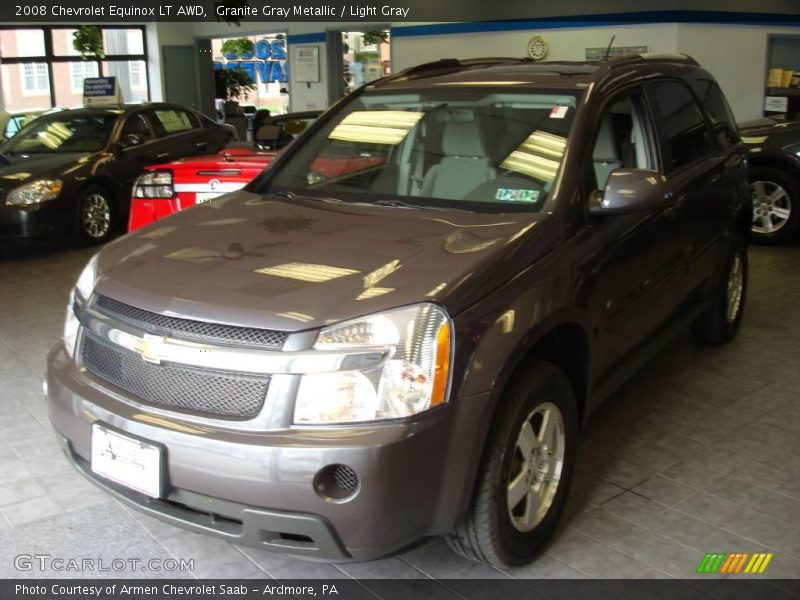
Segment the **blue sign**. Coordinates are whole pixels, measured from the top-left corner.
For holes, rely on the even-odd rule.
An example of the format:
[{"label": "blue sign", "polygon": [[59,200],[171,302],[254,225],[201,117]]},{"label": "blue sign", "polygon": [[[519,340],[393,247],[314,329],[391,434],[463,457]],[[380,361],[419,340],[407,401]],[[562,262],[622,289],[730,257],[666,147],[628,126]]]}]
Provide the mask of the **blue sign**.
[{"label": "blue sign", "polygon": [[84,89],[83,94],[84,98],[107,96],[115,96],[115,77],[98,77],[96,78],[88,78],[84,79]]},{"label": "blue sign", "polygon": [[238,69],[246,71],[253,82],[269,83],[276,82],[284,83],[288,81],[288,71],[286,61],[286,42],[282,39],[269,40],[261,39],[255,43],[253,50],[246,52],[241,56],[234,53],[225,54],[226,64],[214,61],[214,70],[229,69]]}]

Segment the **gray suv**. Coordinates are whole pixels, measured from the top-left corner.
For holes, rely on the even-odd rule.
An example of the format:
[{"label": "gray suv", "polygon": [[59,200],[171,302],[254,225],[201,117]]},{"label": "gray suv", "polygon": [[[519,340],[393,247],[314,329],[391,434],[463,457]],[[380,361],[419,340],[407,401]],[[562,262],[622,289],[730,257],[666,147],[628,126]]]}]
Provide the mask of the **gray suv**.
[{"label": "gray suv", "polygon": [[568,495],[579,428],[598,405],[675,333],[690,326],[701,343],[733,340],[741,321],[747,283],[746,241],[751,219],[745,155],[725,100],[711,75],[685,56],[637,56],[608,63],[539,63],[516,59],[444,60],[414,68],[360,88],[326,113],[246,188],[177,214],[109,244],[86,265],[69,299],[63,340],[49,353],[47,383],[50,416],[68,458],[84,475],[122,501],[167,522],[235,542],[298,556],[336,561],[364,560],[394,552],[426,536],[445,535],[457,553],[499,566],[529,562],[554,530]]}]

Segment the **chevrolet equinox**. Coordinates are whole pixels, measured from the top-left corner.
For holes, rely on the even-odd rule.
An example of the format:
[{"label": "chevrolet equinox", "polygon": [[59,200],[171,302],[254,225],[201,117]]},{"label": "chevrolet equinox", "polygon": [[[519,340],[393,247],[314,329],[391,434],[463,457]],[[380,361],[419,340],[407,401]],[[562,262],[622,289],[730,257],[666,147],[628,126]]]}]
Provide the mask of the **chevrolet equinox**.
[{"label": "chevrolet equinox", "polygon": [[426,536],[444,535],[457,553],[498,566],[530,562],[552,533],[566,501],[574,467],[577,433],[594,409],[674,334],[689,326],[700,343],[726,343],[735,336],[742,317],[747,281],[746,239],[752,222],[745,153],[725,99],[712,76],[685,55],[639,55],[611,61],[535,63],[516,59],[443,60],[412,68],[363,87],[334,105],[247,187],[169,217],[111,243],[88,262],[71,293],[62,341],[50,352],[46,384],[50,416],[67,457],[85,476],[122,501],[173,524],[238,543],[321,560],[364,560],[395,552]]}]

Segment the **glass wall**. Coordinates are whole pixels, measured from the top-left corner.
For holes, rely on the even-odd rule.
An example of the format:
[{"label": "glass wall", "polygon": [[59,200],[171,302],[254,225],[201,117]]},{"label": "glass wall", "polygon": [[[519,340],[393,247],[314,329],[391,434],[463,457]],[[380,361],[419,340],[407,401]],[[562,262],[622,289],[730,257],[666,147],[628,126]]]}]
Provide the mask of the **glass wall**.
[{"label": "glass wall", "polygon": [[[288,64],[285,34],[265,34],[263,35],[239,36],[211,39],[211,47],[215,70],[226,69],[240,69],[245,71],[256,84],[254,91],[238,101],[241,106],[254,106],[258,109],[268,109],[273,114],[280,114],[288,112],[289,103],[288,86]],[[223,54],[222,44],[229,39],[240,39],[244,37],[254,43],[254,50],[242,56],[233,53]]]},{"label": "glass wall", "polygon": [[102,29],[106,57],[104,61],[82,60],[72,46],[74,28],[64,27],[27,28],[0,28],[0,85],[2,89],[3,109],[10,113],[44,110],[54,107],[69,108],[82,105],[83,79],[90,77],[114,75],[118,78],[123,100],[129,103],[149,100],[148,78],[144,29],[140,27],[119,27]]},{"label": "glass wall", "polygon": [[[346,94],[350,92],[364,84],[373,81],[391,73],[390,48],[390,37],[389,30],[366,33],[362,32],[342,32],[343,74]],[[384,34],[381,38],[378,33]]]}]

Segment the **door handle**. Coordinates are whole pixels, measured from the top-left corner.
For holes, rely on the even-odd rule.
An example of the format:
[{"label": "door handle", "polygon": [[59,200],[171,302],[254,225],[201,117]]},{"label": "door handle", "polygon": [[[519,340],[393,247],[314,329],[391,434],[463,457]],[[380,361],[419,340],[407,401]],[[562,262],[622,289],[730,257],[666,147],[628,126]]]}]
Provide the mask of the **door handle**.
[{"label": "door handle", "polygon": [[161,159],[171,156],[169,152],[163,152],[156,155],[156,158]]},{"label": "door handle", "polygon": [[208,144],[208,142],[203,141],[205,142],[199,142],[195,144],[197,148],[203,148],[207,146]]}]

